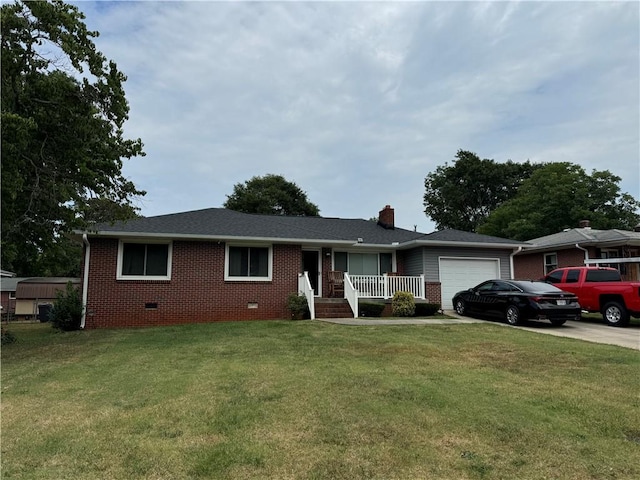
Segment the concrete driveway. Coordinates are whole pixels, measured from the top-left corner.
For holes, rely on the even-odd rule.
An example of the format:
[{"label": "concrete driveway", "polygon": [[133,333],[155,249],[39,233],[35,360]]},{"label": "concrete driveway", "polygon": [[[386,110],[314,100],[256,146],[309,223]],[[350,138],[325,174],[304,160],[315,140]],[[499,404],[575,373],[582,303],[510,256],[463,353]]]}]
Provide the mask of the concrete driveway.
[{"label": "concrete driveway", "polygon": [[570,321],[559,327],[555,327],[547,322],[529,322],[523,326],[510,328],[519,328],[530,331],[564,337],[573,338],[596,343],[600,343],[614,345],[633,349],[640,350],[640,325],[636,324],[632,324],[625,328],[616,327],[612,327],[602,323],[597,323],[588,321]]},{"label": "concrete driveway", "polygon": [[347,325],[399,325],[406,324],[421,325],[489,323],[506,327],[521,329],[533,332],[577,339],[597,343],[607,344],[640,350],[640,326],[636,323],[624,328],[612,327],[594,320],[570,321],[560,327],[556,327],[547,322],[542,321],[538,322],[531,321],[521,326],[514,327],[497,321],[458,316],[454,311],[446,311],[443,313],[453,318],[447,319],[379,319],[373,320],[360,318],[356,319],[351,318],[335,319],[322,319],[322,321]]}]

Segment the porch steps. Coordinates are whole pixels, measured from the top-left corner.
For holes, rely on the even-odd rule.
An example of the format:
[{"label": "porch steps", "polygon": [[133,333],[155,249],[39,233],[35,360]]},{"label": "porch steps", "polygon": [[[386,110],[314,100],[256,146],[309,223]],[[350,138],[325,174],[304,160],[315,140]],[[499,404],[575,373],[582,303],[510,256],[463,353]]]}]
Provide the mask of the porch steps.
[{"label": "porch steps", "polygon": [[353,313],[346,299],[340,298],[315,298],[315,314],[316,318],[353,318]]}]

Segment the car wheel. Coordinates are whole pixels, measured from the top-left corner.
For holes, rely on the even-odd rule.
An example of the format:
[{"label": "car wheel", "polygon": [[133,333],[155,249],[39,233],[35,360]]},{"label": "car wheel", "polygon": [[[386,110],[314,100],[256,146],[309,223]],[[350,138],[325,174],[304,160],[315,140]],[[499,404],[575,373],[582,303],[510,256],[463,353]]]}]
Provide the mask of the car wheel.
[{"label": "car wheel", "polygon": [[630,317],[628,312],[624,306],[618,302],[610,302],[604,305],[602,312],[603,318],[608,325],[613,326],[627,326],[629,322]]},{"label": "car wheel", "polygon": [[455,301],[455,310],[458,315],[464,315],[466,310],[466,305],[464,301],[465,300],[459,299]]},{"label": "car wheel", "polygon": [[565,324],[566,320],[567,319],[550,319],[551,324],[554,326],[561,326]]},{"label": "car wheel", "polygon": [[505,312],[505,316],[506,322],[510,325],[518,325],[522,322],[519,308],[515,305],[508,305]]}]

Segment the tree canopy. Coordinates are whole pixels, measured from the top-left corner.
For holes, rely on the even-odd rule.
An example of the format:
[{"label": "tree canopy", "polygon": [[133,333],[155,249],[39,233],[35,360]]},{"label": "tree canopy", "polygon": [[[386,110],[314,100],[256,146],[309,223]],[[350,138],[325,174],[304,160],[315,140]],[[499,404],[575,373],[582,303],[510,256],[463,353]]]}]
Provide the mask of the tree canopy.
[{"label": "tree canopy", "polygon": [[517,163],[510,160],[504,163],[498,163],[491,159],[480,159],[476,153],[459,149],[453,164],[440,166],[425,178],[424,211],[436,224],[438,229],[448,228],[474,232],[500,204],[514,196],[524,179],[528,178],[539,166],[529,162]]},{"label": "tree canopy", "polygon": [[232,194],[227,196],[227,200],[224,204],[225,208],[246,213],[299,216],[319,216],[319,210],[317,206],[309,201],[305,192],[294,183],[288,181],[281,175],[268,174],[262,177],[256,176],[243,183],[236,184]]},{"label": "tree canopy", "polygon": [[141,139],[124,139],[123,129],[129,110],[123,87],[126,77],[96,49],[92,39],[98,36],[98,32],[89,31],[83,22],[84,16],[77,7],[55,0],[47,2],[15,2],[1,6],[2,222],[2,267],[23,275],[59,275],[72,273],[79,265],[78,249],[71,247],[65,233],[111,215],[119,219],[136,214],[134,199],[145,194],[121,174],[123,159],[144,155]]},{"label": "tree canopy", "polygon": [[618,184],[622,179],[606,171],[594,170],[589,176],[580,165],[566,163],[549,163],[536,170],[530,177],[522,183],[515,196],[498,206],[478,229],[480,233],[518,240],[527,240],[559,232],[566,228],[576,228],[581,220],[588,219],[594,229],[617,229],[632,230],[640,220],[638,213],[640,203],[627,193],[622,193]]}]

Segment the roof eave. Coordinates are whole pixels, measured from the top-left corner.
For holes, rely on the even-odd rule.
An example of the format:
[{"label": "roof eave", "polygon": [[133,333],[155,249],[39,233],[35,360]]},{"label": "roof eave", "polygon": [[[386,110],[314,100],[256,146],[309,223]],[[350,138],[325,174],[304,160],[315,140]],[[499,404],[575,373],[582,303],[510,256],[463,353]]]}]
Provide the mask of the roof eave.
[{"label": "roof eave", "polygon": [[400,244],[401,249],[411,248],[415,246],[434,246],[457,247],[475,247],[495,249],[517,249],[526,245],[525,243],[505,243],[475,242],[453,241],[420,240],[414,240]]},{"label": "roof eave", "polygon": [[164,239],[181,240],[230,242],[275,243],[313,245],[342,245],[349,246],[357,244],[358,246],[363,244],[357,243],[357,239],[349,240],[325,239],[306,239],[294,238],[272,237],[260,237],[217,235],[187,234],[156,233],[144,232],[126,232],[104,231],[99,231],[95,232],[86,232],[91,237],[114,238],[149,239]]}]

